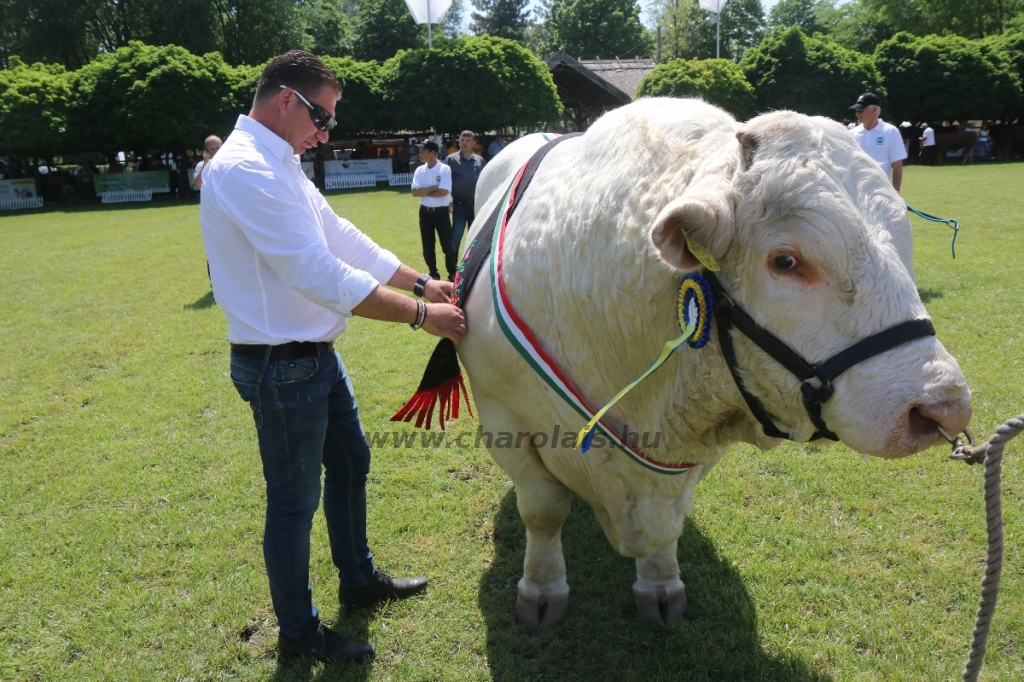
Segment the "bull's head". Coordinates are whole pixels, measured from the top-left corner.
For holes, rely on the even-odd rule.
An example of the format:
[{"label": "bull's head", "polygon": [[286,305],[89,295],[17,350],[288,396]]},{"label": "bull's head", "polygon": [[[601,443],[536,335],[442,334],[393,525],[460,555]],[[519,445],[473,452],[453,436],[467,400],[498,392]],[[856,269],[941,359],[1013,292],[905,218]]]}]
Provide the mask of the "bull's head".
[{"label": "bull's head", "polygon": [[[720,280],[731,297],[763,327],[814,366],[861,340],[901,323],[928,317],[914,283],[911,228],[904,203],[875,162],[861,152],[846,129],[831,120],[778,111],[751,120],[719,154],[707,160],[685,192],[660,212],[650,235],[663,260],[683,272],[703,267],[686,242],[701,244],[721,266]],[[892,457],[915,453],[942,440],[940,426],[952,435],[960,432],[971,419],[970,395],[957,362],[933,335],[912,340],[850,367],[834,381],[834,392],[820,409],[823,420],[842,441],[859,452]],[[804,407],[799,379],[741,333],[732,332],[741,381],[794,440],[808,440],[817,430]]]}]

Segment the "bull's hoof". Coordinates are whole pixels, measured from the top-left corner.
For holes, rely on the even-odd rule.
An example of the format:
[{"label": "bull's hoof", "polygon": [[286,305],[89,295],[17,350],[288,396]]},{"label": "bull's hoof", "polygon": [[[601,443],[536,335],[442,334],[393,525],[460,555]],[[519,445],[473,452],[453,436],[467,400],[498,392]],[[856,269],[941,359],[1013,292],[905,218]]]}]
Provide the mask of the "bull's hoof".
[{"label": "bull's hoof", "polygon": [[533,631],[543,628],[549,628],[555,625],[564,617],[568,603],[569,590],[568,585],[564,581],[559,584],[549,585],[540,585],[527,581],[524,576],[519,583],[516,610],[518,622]]},{"label": "bull's hoof", "polygon": [[633,584],[634,601],[637,609],[643,617],[652,622],[668,626],[682,619],[686,610],[686,597],[684,584],[678,580],[673,583],[642,587],[637,583]]}]

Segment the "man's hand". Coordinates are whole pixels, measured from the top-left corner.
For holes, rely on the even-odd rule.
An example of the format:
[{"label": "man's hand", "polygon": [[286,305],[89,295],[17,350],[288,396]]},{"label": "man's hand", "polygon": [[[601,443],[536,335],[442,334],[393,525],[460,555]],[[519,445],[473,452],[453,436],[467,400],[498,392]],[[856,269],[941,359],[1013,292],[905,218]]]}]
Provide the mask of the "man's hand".
[{"label": "man's hand", "polygon": [[450,303],[450,298],[454,291],[454,285],[450,282],[431,279],[424,286],[424,298],[432,303]]},{"label": "man's hand", "polygon": [[461,339],[466,333],[466,322],[464,313],[460,308],[446,303],[433,303],[427,305],[427,314],[422,328],[433,335],[450,339],[457,345],[461,344]]},{"label": "man's hand", "polygon": [[430,187],[418,188],[412,188],[412,196],[417,197],[431,196],[433,192],[439,189],[439,185],[428,186]]}]

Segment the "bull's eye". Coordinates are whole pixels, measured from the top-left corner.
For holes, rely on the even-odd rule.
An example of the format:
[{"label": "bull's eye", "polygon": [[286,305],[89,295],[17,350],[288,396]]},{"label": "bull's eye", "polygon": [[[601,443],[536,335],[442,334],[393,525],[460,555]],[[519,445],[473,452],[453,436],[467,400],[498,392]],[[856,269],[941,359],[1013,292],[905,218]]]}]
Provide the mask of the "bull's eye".
[{"label": "bull's eye", "polygon": [[796,267],[797,263],[796,259],[792,256],[788,254],[781,254],[774,257],[773,263],[776,268],[780,270],[790,270]]}]

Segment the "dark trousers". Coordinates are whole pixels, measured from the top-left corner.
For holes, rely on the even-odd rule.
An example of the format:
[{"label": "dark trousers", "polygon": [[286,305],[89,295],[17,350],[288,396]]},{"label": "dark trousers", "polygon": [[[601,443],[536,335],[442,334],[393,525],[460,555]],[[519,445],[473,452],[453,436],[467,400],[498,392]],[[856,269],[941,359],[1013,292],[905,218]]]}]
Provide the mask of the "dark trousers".
[{"label": "dark trousers", "polygon": [[267,501],[263,547],[272,601],[282,636],[300,639],[316,619],[319,610],[313,605],[309,574],[311,526],[323,492],[323,506],[332,558],[339,572],[341,587],[354,588],[368,584],[376,574],[366,535],[366,481],[372,458],[360,421],[352,385],[339,355],[334,350],[317,356],[283,360],[254,359],[231,354],[230,375],[239,394],[252,408],[265,480]]},{"label": "dark trousers", "polygon": [[445,260],[445,264],[449,278],[453,277],[457,270],[457,254],[452,245],[452,229],[450,217],[447,207],[442,207],[438,210],[428,210],[427,207],[420,205],[419,220],[424,259],[430,274],[438,276],[435,248],[435,233],[441,245]]},{"label": "dark trousers", "polygon": [[933,145],[923,147],[921,155],[922,163],[926,165],[935,165],[936,159],[935,146]]},{"label": "dark trousers", "polygon": [[463,235],[467,227],[474,219],[474,206],[471,204],[454,204],[453,211],[452,245],[457,254],[459,251]]}]

